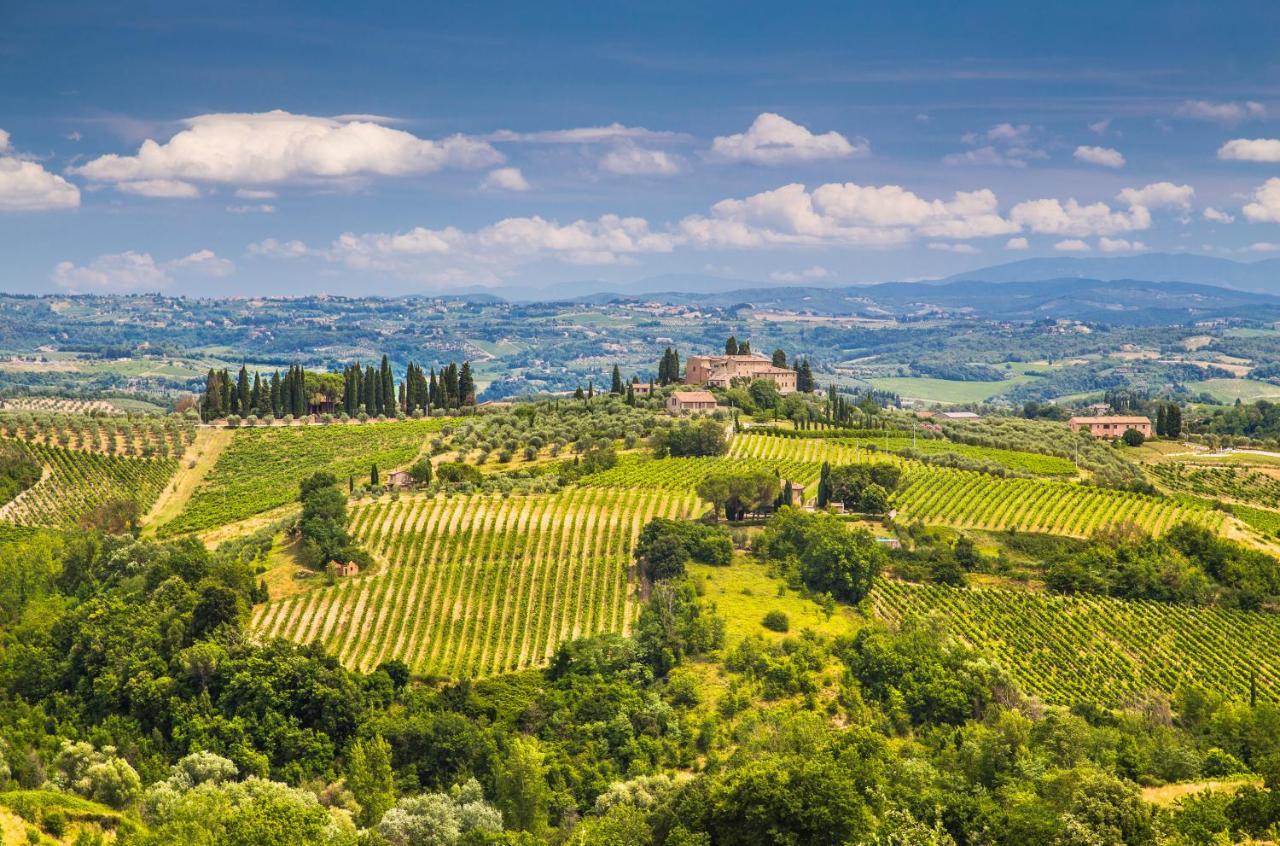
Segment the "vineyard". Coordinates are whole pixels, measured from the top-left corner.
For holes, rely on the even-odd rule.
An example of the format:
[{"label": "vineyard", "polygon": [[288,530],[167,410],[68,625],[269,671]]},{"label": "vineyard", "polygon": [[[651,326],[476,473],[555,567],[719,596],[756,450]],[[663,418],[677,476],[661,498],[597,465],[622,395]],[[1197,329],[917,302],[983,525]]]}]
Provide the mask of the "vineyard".
[{"label": "vineyard", "polygon": [[798,461],[725,457],[692,457],[653,459],[634,456],[623,456],[613,468],[583,477],[579,482],[584,486],[678,491],[692,490],[707,476],[718,473],[742,473],[761,470],[771,473],[776,471],[781,478],[805,484],[816,482],[820,473],[820,464]]},{"label": "vineyard", "polygon": [[865,443],[853,441],[840,442],[815,438],[795,438],[745,432],[734,435],[730,442],[729,456],[733,458],[807,463],[818,465],[825,461],[833,466],[874,462],[905,463],[902,458],[869,448]]},{"label": "vineyard", "polygon": [[0,430],[8,437],[22,439],[43,445],[98,452],[113,455],[130,455],[142,457],[179,457],[195,437],[195,422],[177,416],[159,417],[90,416],[85,414],[12,411],[7,411],[0,416]]},{"label": "vineyard", "polygon": [[1157,535],[1179,522],[1193,522],[1219,531],[1226,517],[1223,513],[1192,504],[1123,491],[1046,480],[1001,479],[974,472],[936,468],[909,470],[894,500],[901,519],[966,528],[1019,530],[1088,538],[1101,527],[1129,523]]},{"label": "vineyard", "polygon": [[224,449],[209,475],[195,491],[183,512],[160,529],[162,534],[169,535],[224,526],[296,500],[301,479],[318,471],[330,471],[343,483],[350,475],[366,480],[374,463],[383,471],[407,465],[422,451],[428,438],[445,425],[442,419],[424,419],[365,424],[360,426],[299,426],[236,430],[232,442]]},{"label": "vineyard", "polygon": [[143,513],[153,503],[177,469],[177,462],[171,459],[149,459],[114,456],[17,441],[28,454],[45,468],[42,480],[0,508],[0,520],[26,526],[75,527],[83,516],[100,505],[114,500],[131,499],[137,501]]},{"label": "vineyard", "polygon": [[890,436],[828,439],[757,434],[748,432],[736,435],[731,442],[730,454],[746,457],[822,462],[838,465],[875,461],[904,462],[895,453],[912,450],[923,455],[951,453],[971,460],[998,464],[1012,470],[1045,476],[1072,476],[1077,472],[1074,463],[1060,457],[957,443],[948,440],[904,437],[899,433]]},{"label": "vineyard", "polygon": [[595,489],[521,497],[468,496],[446,497],[413,496],[364,502],[352,508],[351,529],[383,565],[375,572],[256,607],[252,626],[261,637],[281,636],[300,642],[320,641],[347,666],[368,670],[389,659],[403,660],[417,673],[451,677],[484,676],[542,664],[562,640],[609,631],[627,632],[636,611],[629,574],[632,544],[641,527],[654,516],[687,517],[696,512],[697,500],[690,494]]},{"label": "vineyard", "polygon": [[1280,507],[1280,479],[1258,470],[1232,466],[1204,467],[1180,463],[1152,464],[1147,470],[1164,486],[1175,491],[1214,498],[1229,498],[1271,507]]},{"label": "vineyard", "polygon": [[896,623],[909,616],[937,615],[954,634],[996,658],[1025,691],[1053,703],[1070,704],[1086,701],[1109,705],[1122,705],[1136,695],[1157,691],[1169,694],[1185,684],[1194,684],[1232,699],[1248,699],[1251,675],[1255,674],[1259,699],[1280,700],[1280,615],[1093,597],[1063,597],[1030,592],[940,587],[882,580],[870,597],[876,616]]}]

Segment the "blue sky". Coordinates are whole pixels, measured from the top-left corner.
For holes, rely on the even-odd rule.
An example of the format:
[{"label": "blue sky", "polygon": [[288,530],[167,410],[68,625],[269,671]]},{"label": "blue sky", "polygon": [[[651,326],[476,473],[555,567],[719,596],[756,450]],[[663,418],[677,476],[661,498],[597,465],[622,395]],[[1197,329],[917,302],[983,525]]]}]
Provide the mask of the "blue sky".
[{"label": "blue sky", "polygon": [[931,277],[1031,256],[1186,251],[1250,260],[1280,249],[1280,91],[1275,57],[1280,10],[1263,3],[1072,3],[779,4],[679,3],[616,4],[62,3],[8,2],[0,7],[0,283],[4,291],[164,291],[192,294],[382,293],[541,286],[594,278],[623,289],[628,281],[669,272],[822,284]]}]

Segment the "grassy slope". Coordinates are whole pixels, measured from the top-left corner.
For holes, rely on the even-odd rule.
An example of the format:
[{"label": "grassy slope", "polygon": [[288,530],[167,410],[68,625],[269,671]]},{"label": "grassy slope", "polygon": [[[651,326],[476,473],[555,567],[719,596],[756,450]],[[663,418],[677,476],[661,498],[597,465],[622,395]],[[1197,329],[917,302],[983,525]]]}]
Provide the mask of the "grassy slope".
[{"label": "grassy slope", "polygon": [[144,521],[149,533],[176,517],[186,505],[197,487],[206,477],[227,445],[232,441],[233,429],[201,428],[179,463],[179,469],[174,478],[159,497]]}]

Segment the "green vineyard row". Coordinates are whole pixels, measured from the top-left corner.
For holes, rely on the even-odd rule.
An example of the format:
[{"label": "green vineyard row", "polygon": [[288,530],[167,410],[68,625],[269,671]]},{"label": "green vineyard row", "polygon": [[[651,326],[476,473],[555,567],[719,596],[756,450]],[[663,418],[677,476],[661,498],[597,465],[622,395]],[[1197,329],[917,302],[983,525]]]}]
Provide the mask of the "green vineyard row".
[{"label": "green vineyard row", "polygon": [[1221,512],[1183,502],[1129,492],[1048,480],[1002,479],[975,472],[937,468],[922,468],[908,471],[894,500],[901,519],[966,528],[1003,530],[1010,529],[1089,538],[1097,529],[1128,522],[1157,536],[1178,522],[1191,522],[1218,531],[1227,517]]},{"label": "green vineyard row", "polygon": [[441,418],[348,425],[305,426],[236,430],[232,441],[220,455],[208,478],[197,488],[182,514],[160,529],[163,536],[224,526],[297,500],[301,479],[319,470],[333,473],[344,486],[349,475],[366,482],[372,465],[377,465],[383,472],[409,464],[426,446],[428,439],[446,423]]},{"label": "green vineyard row", "polygon": [[103,504],[118,499],[135,499],[143,513],[153,504],[177,469],[178,463],[172,459],[150,459],[115,456],[21,441],[9,441],[17,444],[45,469],[40,481],[0,508],[0,519],[19,525],[67,528],[76,526],[84,515]]},{"label": "green vineyard row", "polygon": [[507,497],[484,495],[445,497],[412,496],[358,504],[351,511],[351,528],[381,563],[377,571],[256,607],[252,626],[260,637],[283,637],[303,643],[319,641],[349,667],[368,670],[390,659],[404,660],[415,673],[455,678],[484,676],[543,664],[561,641],[604,632],[628,632],[637,607],[630,573],[633,542],[643,525],[654,517],[688,517],[697,510],[697,498],[688,493],[582,488],[556,494]]},{"label": "green vineyard row", "polygon": [[820,472],[820,464],[807,462],[733,457],[693,457],[649,459],[624,456],[614,467],[582,478],[580,484],[593,487],[607,487],[678,491],[693,490],[707,476],[719,473],[742,473],[754,471],[776,472],[781,478],[805,484],[816,482]]},{"label": "green vineyard row", "polygon": [[1024,691],[1053,703],[1093,702],[1109,706],[1126,704],[1135,697],[1155,691],[1170,695],[1184,685],[1194,685],[1236,700],[1248,698],[1252,681],[1256,683],[1259,699],[1280,700],[1280,615],[1097,597],[1069,597],[1022,591],[954,588],[881,580],[870,597],[876,616],[896,624],[908,617],[938,617],[952,633],[998,660]]}]

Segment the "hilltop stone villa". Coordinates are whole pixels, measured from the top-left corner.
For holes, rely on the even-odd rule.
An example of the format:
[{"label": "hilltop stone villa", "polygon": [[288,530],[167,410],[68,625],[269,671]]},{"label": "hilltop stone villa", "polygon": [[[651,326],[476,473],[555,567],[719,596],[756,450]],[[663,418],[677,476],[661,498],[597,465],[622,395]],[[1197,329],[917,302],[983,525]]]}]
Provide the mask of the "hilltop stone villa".
[{"label": "hilltop stone villa", "polygon": [[765,379],[773,382],[781,395],[796,392],[797,375],[794,370],[774,366],[770,359],[758,354],[708,356],[692,355],[687,358],[684,380],[687,385],[702,385],[722,389],[730,387],[734,378]]}]

